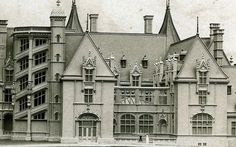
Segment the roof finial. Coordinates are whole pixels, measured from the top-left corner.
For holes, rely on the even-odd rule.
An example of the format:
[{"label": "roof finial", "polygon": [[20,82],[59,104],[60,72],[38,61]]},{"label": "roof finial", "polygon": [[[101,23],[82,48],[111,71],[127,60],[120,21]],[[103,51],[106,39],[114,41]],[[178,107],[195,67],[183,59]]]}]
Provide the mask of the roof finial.
[{"label": "roof finial", "polygon": [[57,2],[57,6],[60,6],[60,2],[61,4],[60,0],[57,0],[56,4]]},{"label": "roof finial", "polygon": [[199,35],[199,17],[197,15],[197,35]]},{"label": "roof finial", "polygon": [[72,0],[72,5],[76,5],[76,0]]},{"label": "roof finial", "polygon": [[169,9],[170,7],[170,0],[166,0],[166,8]]},{"label": "roof finial", "polygon": [[86,32],[88,32],[89,22],[89,14],[87,12],[87,16],[86,27]]}]

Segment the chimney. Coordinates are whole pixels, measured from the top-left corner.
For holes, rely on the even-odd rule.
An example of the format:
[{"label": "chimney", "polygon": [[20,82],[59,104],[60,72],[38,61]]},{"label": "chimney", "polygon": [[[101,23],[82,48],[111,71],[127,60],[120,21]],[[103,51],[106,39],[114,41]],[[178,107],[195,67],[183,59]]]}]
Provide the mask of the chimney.
[{"label": "chimney", "polygon": [[218,23],[210,23],[210,36],[211,42],[214,38],[214,30],[216,30],[220,29],[220,24]]},{"label": "chimney", "polygon": [[223,41],[224,29],[217,29],[219,30],[214,30],[213,33],[214,39],[213,37],[214,41],[214,56],[217,62],[220,66],[222,66],[223,50]]},{"label": "chimney", "polygon": [[97,32],[97,24],[98,14],[91,14],[89,15],[90,19],[90,32]]},{"label": "chimney", "polygon": [[144,33],[147,34],[152,34],[152,21],[154,16],[152,15],[145,15],[144,18],[144,24],[145,22],[144,27]]}]

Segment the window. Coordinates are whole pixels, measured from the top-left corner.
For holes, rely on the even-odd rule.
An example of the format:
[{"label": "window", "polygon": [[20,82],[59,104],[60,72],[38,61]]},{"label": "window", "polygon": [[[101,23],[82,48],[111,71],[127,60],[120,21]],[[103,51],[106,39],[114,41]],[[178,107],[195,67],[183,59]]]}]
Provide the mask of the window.
[{"label": "window", "polygon": [[42,71],[37,73],[36,73],[34,78],[35,78],[34,82],[36,82],[33,84],[38,85],[46,81],[46,71]]},{"label": "window", "polygon": [[20,63],[20,69],[21,71],[28,68],[29,64],[28,63],[28,57],[26,57],[24,58],[19,61]]},{"label": "window", "polygon": [[33,119],[38,120],[44,120],[45,118],[45,112],[41,112],[43,113],[39,113],[33,116]]},{"label": "window", "polygon": [[45,90],[41,90],[43,91],[36,92],[34,95],[34,106],[38,106],[45,103],[46,95],[46,94]]},{"label": "window", "polygon": [[5,89],[5,96],[4,101],[7,102],[12,102],[12,98],[11,89]]},{"label": "window", "polygon": [[55,97],[55,103],[59,103],[59,96],[57,94]]},{"label": "window", "polygon": [[85,81],[93,81],[93,69],[85,69]]},{"label": "window", "polygon": [[199,84],[207,84],[207,72],[199,72]]},{"label": "window", "polygon": [[212,116],[208,115],[210,114],[203,113],[199,113],[199,114],[194,115],[192,119],[192,133],[195,134],[212,134],[212,126],[213,120]]},{"label": "window", "polygon": [[60,41],[60,39],[61,37],[59,33],[57,36],[56,34],[57,42],[58,44]]},{"label": "window", "polygon": [[233,86],[229,85],[227,87],[227,95],[231,95],[232,93],[232,87]]},{"label": "window", "polygon": [[150,115],[146,114],[139,117],[139,133],[147,133],[152,134],[153,132],[153,117]]},{"label": "window", "polygon": [[166,120],[162,119],[159,121],[159,132],[162,134],[166,134],[167,132],[167,124]]},{"label": "window", "polygon": [[28,84],[28,75],[25,76],[19,79],[19,83],[21,84],[19,84],[20,90],[23,90],[27,88]]},{"label": "window", "polygon": [[139,76],[132,76],[132,86],[139,86]]},{"label": "window", "polygon": [[61,56],[59,55],[61,54],[56,54],[56,61],[59,62]]},{"label": "window", "polygon": [[35,56],[35,65],[38,65],[46,62],[46,52],[39,52],[41,53],[37,53]]},{"label": "window", "polygon": [[121,116],[121,121],[120,119],[121,123],[121,132],[124,133],[134,133],[135,131],[135,116],[134,116],[130,114],[126,114]]},{"label": "window", "polygon": [[91,137],[96,137],[97,135],[97,122],[99,118],[95,115],[90,113],[86,113],[79,116],[79,137],[86,137],[90,136]]},{"label": "window", "polygon": [[6,83],[7,82],[12,82],[13,80],[13,70],[5,70]]},{"label": "window", "polygon": [[125,89],[127,90],[122,90],[121,93],[121,104],[135,104],[135,91],[133,90]]},{"label": "window", "polygon": [[25,49],[29,49],[29,39],[27,38],[22,38],[24,39],[20,39],[20,48],[21,52],[27,50]]},{"label": "window", "polygon": [[54,117],[55,120],[59,120],[59,113],[57,112],[55,112]]},{"label": "window", "polygon": [[141,92],[140,99],[140,103],[143,104],[151,104],[153,101],[153,96],[154,98],[153,91],[149,90],[142,90]]},{"label": "window", "polygon": [[207,91],[202,91],[201,89],[198,93],[200,94],[198,94],[199,96],[199,104],[206,104],[207,102]]},{"label": "window", "polygon": [[85,89],[84,98],[85,103],[92,103],[93,101],[93,89]]},{"label": "window", "polygon": [[57,73],[55,75],[55,80],[58,81],[60,80],[60,75],[61,74]]},{"label": "window", "polygon": [[148,68],[148,59],[146,57],[146,55],[145,55],[142,61],[142,67],[144,68]]},{"label": "window", "polygon": [[19,101],[19,111],[22,111],[27,109],[27,96],[22,97]]},{"label": "window", "polygon": [[47,40],[45,39],[35,39],[35,45],[36,47],[41,45],[46,44]]},{"label": "window", "polygon": [[236,136],[236,122],[231,122],[231,134],[234,136]]},{"label": "window", "polygon": [[167,105],[167,92],[165,90],[161,90],[160,92],[159,99],[159,104],[162,105]]},{"label": "window", "polygon": [[126,61],[126,59],[122,59],[120,60],[121,68],[126,68],[127,59]]}]

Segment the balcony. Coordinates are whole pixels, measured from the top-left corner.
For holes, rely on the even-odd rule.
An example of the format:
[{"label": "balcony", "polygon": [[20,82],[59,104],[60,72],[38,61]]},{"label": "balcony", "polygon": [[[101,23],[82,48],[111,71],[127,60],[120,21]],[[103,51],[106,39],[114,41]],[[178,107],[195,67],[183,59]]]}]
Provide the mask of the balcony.
[{"label": "balcony", "polygon": [[12,102],[0,102],[0,107],[1,105],[0,110],[3,111],[13,111],[13,107],[11,103]]}]

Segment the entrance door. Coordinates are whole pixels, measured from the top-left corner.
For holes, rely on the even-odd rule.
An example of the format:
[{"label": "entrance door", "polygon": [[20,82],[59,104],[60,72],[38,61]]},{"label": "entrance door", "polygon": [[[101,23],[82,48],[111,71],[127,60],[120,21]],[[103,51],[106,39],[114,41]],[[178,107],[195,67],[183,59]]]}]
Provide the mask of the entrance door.
[{"label": "entrance door", "polygon": [[79,138],[83,140],[85,140],[96,141],[97,133],[97,117],[94,117],[94,116],[90,114],[87,114],[80,117],[79,122]]}]

